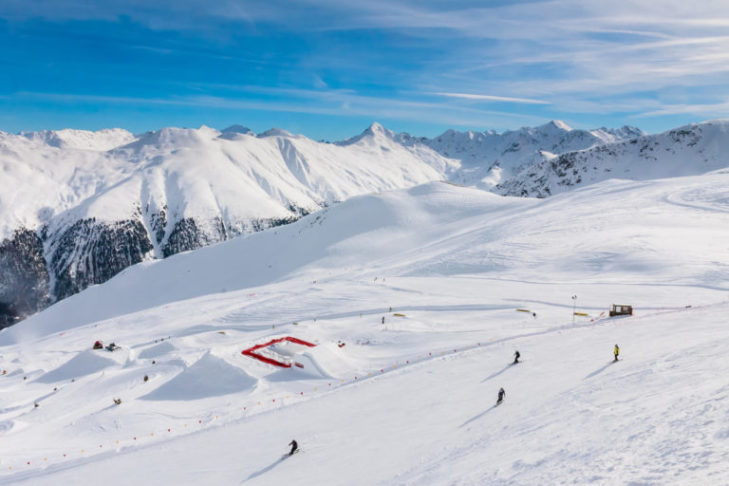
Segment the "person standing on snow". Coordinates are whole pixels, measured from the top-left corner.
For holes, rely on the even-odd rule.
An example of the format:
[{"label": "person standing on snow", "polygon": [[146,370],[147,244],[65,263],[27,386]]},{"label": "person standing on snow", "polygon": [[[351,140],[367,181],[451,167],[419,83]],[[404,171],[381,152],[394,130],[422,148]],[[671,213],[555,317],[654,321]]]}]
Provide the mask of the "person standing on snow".
[{"label": "person standing on snow", "polygon": [[513,364],[515,364],[519,363],[520,354],[518,350],[516,350],[514,354],[514,360]]},{"label": "person standing on snow", "polygon": [[292,448],[289,454],[289,456],[294,454],[298,449],[298,445],[296,440],[293,440],[288,444],[293,447]]},{"label": "person standing on snow", "polygon": [[614,349],[614,361],[618,361],[618,358],[620,351],[618,344],[615,344]]},{"label": "person standing on snow", "polygon": [[502,386],[502,388],[499,389],[498,396],[496,404],[499,405],[503,400],[505,396],[505,391]]}]

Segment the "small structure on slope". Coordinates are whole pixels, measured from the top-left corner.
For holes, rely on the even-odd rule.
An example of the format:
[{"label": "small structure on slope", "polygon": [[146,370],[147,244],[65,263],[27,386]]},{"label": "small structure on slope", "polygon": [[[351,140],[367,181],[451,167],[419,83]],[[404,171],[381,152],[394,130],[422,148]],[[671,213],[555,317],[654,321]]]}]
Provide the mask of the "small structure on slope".
[{"label": "small structure on slope", "polygon": [[609,315],[611,317],[624,315],[628,315],[632,316],[633,312],[633,309],[631,305],[619,305],[613,304],[610,310]]}]

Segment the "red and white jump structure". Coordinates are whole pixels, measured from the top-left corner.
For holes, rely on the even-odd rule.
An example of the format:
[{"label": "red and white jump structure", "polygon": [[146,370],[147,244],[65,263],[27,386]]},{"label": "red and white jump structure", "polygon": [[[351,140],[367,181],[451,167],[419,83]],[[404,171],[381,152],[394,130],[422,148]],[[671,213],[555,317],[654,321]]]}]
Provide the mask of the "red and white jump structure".
[{"label": "red and white jump structure", "polygon": [[314,347],[317,345],[297,338],[286,336],[281,338],[273,339],[265,343],[253,346],[242,351],[243,355],[251,357],[265,363],[284,368],[289,368],[294,365],[303,369],[303,364],[296,362],[288,362],[272,358],[256,352],[256,351],[264,349],[276,344],[284,342],[288,342],[299,345],[309,347]]}]

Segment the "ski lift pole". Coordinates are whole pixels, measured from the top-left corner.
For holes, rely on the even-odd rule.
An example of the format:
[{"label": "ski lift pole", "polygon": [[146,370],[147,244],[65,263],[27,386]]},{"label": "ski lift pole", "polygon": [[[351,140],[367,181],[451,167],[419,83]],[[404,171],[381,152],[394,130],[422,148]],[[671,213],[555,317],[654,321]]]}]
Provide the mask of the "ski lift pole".
[{"label": "ski lift pole", "polygon": [[573,307],[572,322],[573,326],[575,323],[575,319],[576,305],[577,295],[574,295],[571,297],[573,301]]}]

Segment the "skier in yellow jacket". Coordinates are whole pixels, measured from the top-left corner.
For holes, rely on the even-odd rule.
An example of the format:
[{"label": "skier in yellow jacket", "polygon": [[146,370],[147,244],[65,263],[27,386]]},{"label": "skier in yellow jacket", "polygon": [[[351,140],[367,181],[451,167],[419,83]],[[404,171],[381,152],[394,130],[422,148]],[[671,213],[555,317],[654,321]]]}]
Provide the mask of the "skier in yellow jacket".
[{"label": "skier in yellow jacket", "polygon": [[620,350],[619,346],[616,344],[615,343],[614,350],[614,361],[618,361],[618,358]]}]

